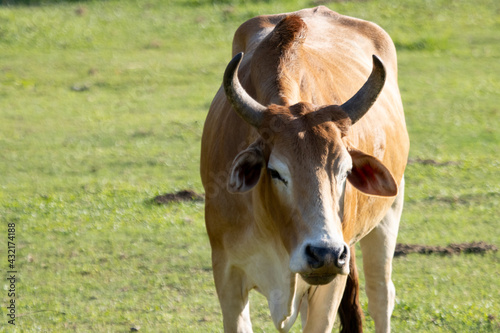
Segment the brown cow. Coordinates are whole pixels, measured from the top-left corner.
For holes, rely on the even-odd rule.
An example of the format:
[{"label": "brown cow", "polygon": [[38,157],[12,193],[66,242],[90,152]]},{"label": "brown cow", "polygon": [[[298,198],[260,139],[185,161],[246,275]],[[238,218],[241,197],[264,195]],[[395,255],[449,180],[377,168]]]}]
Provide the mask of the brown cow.
[{"label": "brown cow", "polygon": [[273,322],[280,332],[289,331],[300,310],[304,332],[331,332],[349,273],[350,247],[360,240],[363,259],[370,313],[375,322],[377,332],[388,332],[396,292],[391,279],[391,265],[403,203],[404,179],[409,143],[397,80],[397,64],[395,47],[386,32],[373,23],[340,15],[323,6],[286,14],[256,17],[241,25],[235,34],[233,44],[233,59],[227,67],[222,86],[213,100],[204,128],[201,153],[201,174],[206,193],[206,225],[211,245],[214,279],[223,315],[225,332],[252,332],[247,294],[254,288],[267,298]]}]

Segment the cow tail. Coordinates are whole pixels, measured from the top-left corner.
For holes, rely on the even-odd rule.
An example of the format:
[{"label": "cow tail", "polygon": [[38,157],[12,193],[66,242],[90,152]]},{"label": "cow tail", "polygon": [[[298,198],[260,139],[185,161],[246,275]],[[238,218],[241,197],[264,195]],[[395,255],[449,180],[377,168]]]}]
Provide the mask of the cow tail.
[{"label": "cow tail", "polygon": [[339,315],[341,324],[340,333],[362,333],[363,331],[362,325],[363,321],[363,312],[359,300],[359,279],[356,264],[355,251],[355,247],[351,246],[351,253],[349,265],[350,265],[350,272],[347,279],[346,285],[339,308]]}]

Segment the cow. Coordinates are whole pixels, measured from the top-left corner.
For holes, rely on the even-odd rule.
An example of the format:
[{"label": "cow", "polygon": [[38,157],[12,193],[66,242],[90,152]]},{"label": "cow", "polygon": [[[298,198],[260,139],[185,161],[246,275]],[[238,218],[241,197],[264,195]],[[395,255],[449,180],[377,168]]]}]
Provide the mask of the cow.
[{"label": "cow", "polygon": [[[353,247],[359,240],[362,253],[369,313],[374,320],[377,332],[388,332],[395,301],[395,288],[391,279],[392,261],[404,199],[404,175],[409,149],[409,141],[397,79],[397,63],[395,47],[389,35],[376,24],[342,15],[321,6],[290,13],[255,17],[242,24],[234,34],[232,51],[233,57],[226,67],[222,84],[209,109],[202,135],[200,170],[205,193],[205,221],[211,247],[214,282],[221,308],[224,332],[252,332],[248,295],[253,288],[266,297],[274,325],[279,332],[288,332],[300,312],[303,332],[331,332],[338,312],[341,319],[360,311],[356,296],[357,276]],[[362,331],[359,316],[352,316],[353,326],[343,320],[344,330]]]}]

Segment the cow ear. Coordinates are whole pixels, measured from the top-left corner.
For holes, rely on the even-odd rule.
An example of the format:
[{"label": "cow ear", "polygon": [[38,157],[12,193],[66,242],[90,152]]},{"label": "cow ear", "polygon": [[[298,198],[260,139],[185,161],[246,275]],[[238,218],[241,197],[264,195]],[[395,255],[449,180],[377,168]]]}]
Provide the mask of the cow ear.
[{"label": "cow ear", "polygon": [[265,165],[265,161],[263,153],[259,145],[251,145],[251,146],[237,155],[232,164],[230,176],[227,186],[229,192],[234,193],[243,193],[250,190],[258,183],[262,169]]},{"label": "cow ear", "polygon": [[390,171],[385,167],[381,161],[374,157],[366,154],[358,150],[350,148],[349,152],[351,156],[353,165],[352,171],[348,177],[349,182],[357,189],[365,194],[386,197],[396,196],[398,192],[398,187]]}]

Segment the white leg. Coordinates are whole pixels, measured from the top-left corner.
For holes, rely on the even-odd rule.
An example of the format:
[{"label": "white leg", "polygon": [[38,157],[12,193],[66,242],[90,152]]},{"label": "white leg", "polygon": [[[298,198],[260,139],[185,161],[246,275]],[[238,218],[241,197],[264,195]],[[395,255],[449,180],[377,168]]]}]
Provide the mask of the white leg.
[{"label": "white leg", "polygon": [[399,224],[403,206],[404,196],[404,177],[400,185],[398,195],[390,210],[382,220],[379,225],[360,241],[362,253],[364,268],[366,291],[368,298],[368,310],[375,323],[376,333],[381,333],[390,332],[390,318],[394,308],[395,298],[395,288],[391,279],[392,265],[392,261],[396,244]]},{"label": "white leg", "polygon": [[223,263],[214,264],[214,278],[217,292],[223,316],[224,332],[229,333],[237,332],[238,333],[253,333],[252,328],[249,309],[248,294],[249,291],[246,284],[244,273],[239,269],[228,267]]},{"label": "white leg", "polygon": [[[326,285],[320,286],[311,286],[308,292],[307,317],[304,325],[304,318],[302,318],[303,326],[303,332],[316,333],[329,333],[332,331],[340,302],[342,297],[346,282],[347,276],[345,275],[338,275],[333,281]],[[304,315],[305,311],[301,311],[301,316]]]},{"label": "white leg", "polygon": [[301,323],[303,329],[306,325],[307,321],[308,303],[308,291],[303,297],[301,303],[300,309]]}]

